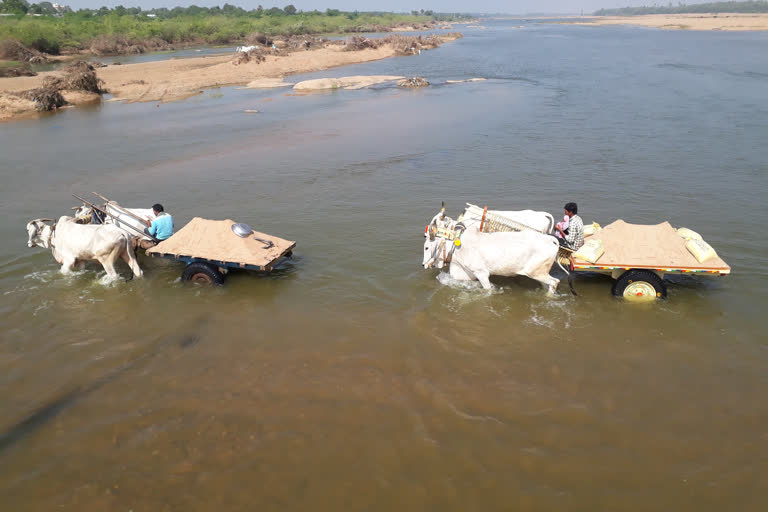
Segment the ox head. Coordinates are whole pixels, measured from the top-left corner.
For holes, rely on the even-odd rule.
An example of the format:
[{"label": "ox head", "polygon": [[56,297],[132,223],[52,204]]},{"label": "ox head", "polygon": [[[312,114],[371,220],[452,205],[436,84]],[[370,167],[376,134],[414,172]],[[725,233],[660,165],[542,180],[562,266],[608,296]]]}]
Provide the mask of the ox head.
[{"label": "ox head", "polygon": [[83,224],[87,224],[91,223],[93,214],[93,208],[84,204],[78,207],[71,207],[74,212],[74,217],[77,223]]},{"label": "ox head", "polygon": [[29,222],[26,227],[28,235],[28,248],[36,247],[50,248],[50,241],[53,229],[50,225],[46,224],[46,222],[52,222],[54,219],[36,219]]},{"label": "ox head", "polygon": [[425,229],[424,255],[422,264],[426,270],[434,266],[438,268],[442,268],[444,263],[442,257],[442,249],[447,240],[437,237],[438,231],[441,228],[451,229],[454,223],[453,220],[445,215],[445,204],[443,201],[442,207],[439,213],[435,215]]}]

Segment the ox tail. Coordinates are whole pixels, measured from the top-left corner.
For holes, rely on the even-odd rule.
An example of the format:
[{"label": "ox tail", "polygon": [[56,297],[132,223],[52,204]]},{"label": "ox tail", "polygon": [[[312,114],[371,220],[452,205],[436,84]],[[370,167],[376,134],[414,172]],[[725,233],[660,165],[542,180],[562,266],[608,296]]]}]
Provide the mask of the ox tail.
[{"label": "ox tail", "polygon": [[[556,254],[555,262],[556,261],[558,266],[566,273],[569,287],[571,292],[573,296],[578,296],[578,294],[575,290],[573,283],[573,273],[568,271],[561,263],[559,258]],[[558,252],[559,250],[560,244],[558,240],[553,236],[553,241],[558,247]]]},{"label": "ox tail", "polygon": [[573,284],[573,274],[564,268],[560,261],[559,262],[559,258],[556,258],[558,266],[567,274],[567,278],[569,287],[571,292],[574,296],[578,296],[578,294],[575,290]]},{"label": "ox tail", "polygon": [[136,251],[133,250],[132,244],[131,237],[124,233],[123,232],[124,249],[127,261],[127,262],[132,272],[132,276],[128,281],[132,280],[136,277],[142,277],[143,275],[136,256]]}]

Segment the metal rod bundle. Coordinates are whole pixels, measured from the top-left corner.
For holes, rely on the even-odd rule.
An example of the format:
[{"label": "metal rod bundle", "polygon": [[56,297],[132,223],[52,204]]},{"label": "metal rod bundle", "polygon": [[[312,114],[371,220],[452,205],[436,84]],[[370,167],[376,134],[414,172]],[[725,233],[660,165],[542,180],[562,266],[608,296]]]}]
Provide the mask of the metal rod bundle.
[{"label": "metal rod bundle", "polygon": [[526,225],[499,215],[491,213],[484,209],[469,203],[465,212],[465,216],[470,215],[479,217],[484,216],[482,227],[482,232],[504,232],[530,230],[538,232],[538,231]]}]

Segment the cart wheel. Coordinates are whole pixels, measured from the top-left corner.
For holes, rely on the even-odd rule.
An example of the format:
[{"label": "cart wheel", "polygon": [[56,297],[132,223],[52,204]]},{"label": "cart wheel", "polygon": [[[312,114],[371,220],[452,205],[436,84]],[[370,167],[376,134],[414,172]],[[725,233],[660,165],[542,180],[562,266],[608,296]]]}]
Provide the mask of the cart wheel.
[{"label": "cart wheel", "polygon": [[613,286],[612,292],[614,296],[621,297],[636,302],[649,302],[667,297],[667,290],[661,278],[651,271],[643,270],[629,270],[620,276],[616,281]]},{"label": "cart wheel", "polygon": [[215,266],[201,262],[193,262],[186,267],[182,274],[182,280],[189,281],[205,285],[224,285],[224,276]]}]

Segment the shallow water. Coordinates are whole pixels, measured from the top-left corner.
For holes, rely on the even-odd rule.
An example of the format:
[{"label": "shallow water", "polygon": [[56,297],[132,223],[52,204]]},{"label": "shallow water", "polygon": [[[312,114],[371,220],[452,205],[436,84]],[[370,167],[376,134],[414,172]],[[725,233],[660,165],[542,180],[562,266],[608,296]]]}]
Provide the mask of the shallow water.
[{"label": "shallow water", "polygon": [[[40,120],[1,125],[0,278],[0,493],[8,510],[252,510],[256,507],[285,510],[498,510],[764,510],[768,478],[765,387],[768,353],[762,320],[768,303],[763,193],[768,188],[767,33],[708,33],[525,24],[515,21],[484,21],[487,30],[465,28],[465,38],[423,54],[297,76],[289,80],[361,74],[423,75],[436,86],[414,92],[390,87],[296,96],[289,90],[215,89],[183,102],[72,109]],[[523,278],[494,280],[495,290],[456,285],[420,267],[424,227],[444,199],[454,215],[466,200],[502,209],[533,208],[559,214],[565,201],[577,201],[584,221],[670,222],[699,231],[733,268],[733,275],[714,279],[677,278],[669,286],[669,300],[655,305],[628,305],[610,298],[610,278],[578,277],[578,296],[547,298],[538,284]],[[92,189],[136,208],[162,202],[181,226],[194,216],[233,219],[298,242],[295,258],[268,277],[232,274],[223,288],[206,289],[179,283],[180,265],[142,258],[146,279],[105,284],[98,266],[63,277],[48,252],[27,248],[24,224],[31,218],[59,216]],[[442,85],[445,80],[487,77],[488,82]]]}]

